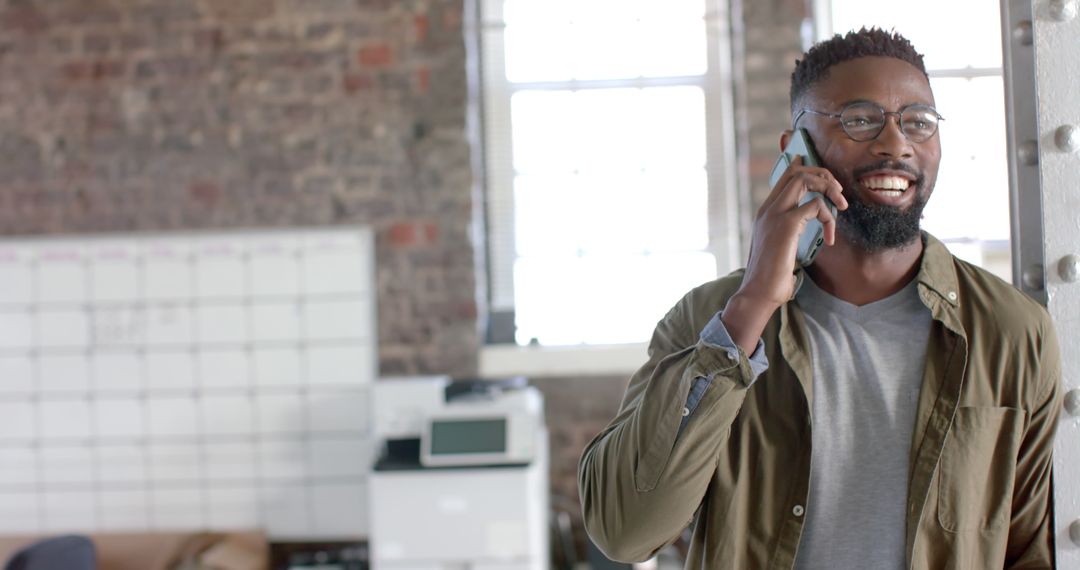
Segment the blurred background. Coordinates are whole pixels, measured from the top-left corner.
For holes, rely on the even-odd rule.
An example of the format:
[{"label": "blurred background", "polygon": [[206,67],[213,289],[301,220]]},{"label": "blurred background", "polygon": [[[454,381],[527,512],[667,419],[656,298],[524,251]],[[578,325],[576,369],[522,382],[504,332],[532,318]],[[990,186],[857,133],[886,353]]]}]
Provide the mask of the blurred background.
[{"label": "blurred background", "polygon": [[[131,534],[130,544],[98,543],[100,552],[133,547],[154,534],[175,552],[207,552],[236,533],[276,546],[272,556],[250,566],[367,568],[382,544],[383,568],[570,568],[603,567],[581,529],[575,467],[583,447],[614,416],[630,373],[642,363],[652,326],[685,291],[743,265],[753,212],[765,195],[781,132],[791,124],[787,87],[796,58],[814,41],[866,25],[897,30],[924,52],[940,114],[944,161],[923,225],[958,254],[1010,280],[1009,209],[999,3],[986,1],[890,3],[862,0],[5,0],[0,3],[0,436],[0,533],[12,536],[11,551],[35,537],[64,533]],[[490,487],[475,490],[454,477],[497,472]],[[420,546],[396,536],[426,518]],[[425,491],[461,484],[460,492],[420,498]],[[485,511],[492,501],[522,504],[508,512]],[[413,476],[431,476],[416,489],[395,486]],[[680,568],[678,545],[658,562]]]}]

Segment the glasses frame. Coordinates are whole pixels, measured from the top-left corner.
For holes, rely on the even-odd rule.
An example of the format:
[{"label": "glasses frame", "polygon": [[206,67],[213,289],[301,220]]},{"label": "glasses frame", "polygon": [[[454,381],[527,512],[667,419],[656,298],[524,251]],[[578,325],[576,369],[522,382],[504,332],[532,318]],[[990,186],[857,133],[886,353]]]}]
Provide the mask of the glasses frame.
[{"label": "glasses frame", "polygon": [[[897,111],[887,111],[878,104],[867,101],[857,101],[845,105],[839,113],[829,113],[803,107],[793,120],[793,129],[797,126],[798,122],[806,113],[810,113],[821,116],[836,119],[842,119],[842,114],[850,108],[857,106],[876,107],[882,115],[883,120],[880,127],[873,135],[866,138],[857,138],[848,131],[841,120],[840,125],[846,136],[852,140],[859,142],[866,142],[876,140],[884,130],[888,116],[895,115],[900,129],[906,139],[914,143],[922,143],[932,138],[937,133],[940,122],[946,119],[932,106],[923,104],[915,104],[907,106]],[[903,113],[916,108],[930,111],[937,119],[932,132],[922,139],[912,139],[903,127]]]}]

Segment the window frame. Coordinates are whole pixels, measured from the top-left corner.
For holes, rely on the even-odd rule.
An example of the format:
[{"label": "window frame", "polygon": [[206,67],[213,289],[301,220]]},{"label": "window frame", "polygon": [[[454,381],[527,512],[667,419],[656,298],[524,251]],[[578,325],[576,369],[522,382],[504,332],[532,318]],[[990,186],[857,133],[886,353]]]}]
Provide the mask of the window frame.
[{"label": "window frame", "polygon": [[[514,243],[513,194],[514,176],[510,101],[515,92],[529,90],[578,90],[626,87],[635,88],[686,85],[700,87],[705,97],[706,173],[708,184],[708,244],[705,250],[715,256],[718,276],[742,265],[741,239],[749,208],[745,169],[736,158],[736,137],[731,30],[727,0],[705,0],[707,68],[702,76],[551,82],[512,83],[506,78],[503,12],[504,0],[479,0],[479,26],[481,103],[483,151],[488,305],[489,311],[485,344],[481,352],[481,373],[498,371],[500,375],[512,372],[514,358],[522,362],[521,373],[537,367],[526,364],[538,353],[548,353],[554,358],[579,359],[581,371],[614,371],[611,364],[601,364],[614,355],[618,359],[644,352],[644,343],[609,345],[584,344],[567,347],[519,347],[513,337],[514,286],[513,271],[515,258]],[[625,371],[636,369],[643,360],[627,358]],[[554,364],[559,371],[573,373],[575,366]]]}]

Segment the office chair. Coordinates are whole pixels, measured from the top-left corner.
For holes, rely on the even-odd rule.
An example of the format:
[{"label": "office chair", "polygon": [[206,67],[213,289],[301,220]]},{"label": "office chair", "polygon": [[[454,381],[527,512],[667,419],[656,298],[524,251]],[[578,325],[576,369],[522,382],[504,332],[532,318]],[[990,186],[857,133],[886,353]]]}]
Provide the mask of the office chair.
[{"label": "office chair", "polygon": [[4,570],[96,570],[96,551],[94,545],[86,536],[63,536],[43,540],[30,545],[15,553],[4,566]]}]

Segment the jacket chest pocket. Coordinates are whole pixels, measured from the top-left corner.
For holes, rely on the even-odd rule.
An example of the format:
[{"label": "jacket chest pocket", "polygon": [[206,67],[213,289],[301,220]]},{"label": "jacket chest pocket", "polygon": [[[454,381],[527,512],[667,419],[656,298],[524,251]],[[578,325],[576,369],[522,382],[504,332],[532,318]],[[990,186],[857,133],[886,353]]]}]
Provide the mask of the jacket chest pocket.
[{"label": "jacket chest pocket", "polygon": [[952,428],[947,437],[940,462],[938,506],[939,523],[946,531],[957,532],[998,529],[1008,524],[1010,519],[1016,460],[1027,413],[1017,408],[987,407],[962,407],[957,410]]}]

